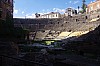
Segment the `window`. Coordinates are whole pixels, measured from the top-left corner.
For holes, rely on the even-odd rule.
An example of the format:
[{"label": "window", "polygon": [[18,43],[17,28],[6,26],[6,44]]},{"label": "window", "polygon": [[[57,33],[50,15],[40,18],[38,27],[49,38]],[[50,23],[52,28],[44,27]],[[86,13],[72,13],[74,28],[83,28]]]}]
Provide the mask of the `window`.
[{"label": "window", "polygon": [[92,5],[90,8],[90,11],[94,10],[93,9]]},{"label": "window", "polygon": [[97,5],[97,8],[99,8],[99,2]]},{"label": "window", "polygon": [[55,16],[53,15],[52,15],[53,17]]},{"label": "window", "polygon": [[1,19],[2,15],[0,12],[0,17]]},{"label": "window", "polygon": [[0,2],[0,9],[2,7],[1,0]]},{"label": "window", "polygon": [[57,18],[57,13],[56,16]]},{"label": "window", "polygon": [[2,16],[2,9],[0,7],[0,19]]},{"label": "window", "polygon": [[4,2],[8,2],[8,0],[4,0]]},{"label": "window", "polygon": [[10,3],[10,0],[8,0],[8,3]]},{"label": "window", "polygon": [[12,3],[13,0],[8,0]]}]

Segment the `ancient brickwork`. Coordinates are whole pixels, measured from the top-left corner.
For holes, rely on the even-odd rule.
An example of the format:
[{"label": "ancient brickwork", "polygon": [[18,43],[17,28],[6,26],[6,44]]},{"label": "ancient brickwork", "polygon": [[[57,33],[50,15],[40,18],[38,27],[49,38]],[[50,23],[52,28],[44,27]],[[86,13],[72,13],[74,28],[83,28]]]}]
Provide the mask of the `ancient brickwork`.
[{"label": "ancient brickwork", "polygon": [[6,20],[7,13],[11,14],[12,16],[13,14],[13,0],[0,0],[0,14],[1,12],[0,17],[1,20]]}]

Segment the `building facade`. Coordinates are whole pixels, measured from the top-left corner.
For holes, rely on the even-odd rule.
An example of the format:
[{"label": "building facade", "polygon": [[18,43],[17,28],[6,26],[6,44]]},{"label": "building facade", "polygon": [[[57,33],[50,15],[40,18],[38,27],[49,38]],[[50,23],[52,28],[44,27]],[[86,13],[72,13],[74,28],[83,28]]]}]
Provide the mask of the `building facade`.
[{"label": "building facade", "polygon": [[0,20],[2,20],[6,21],[7,17],[12,18],[13,18],[13,0],[0,0]]},{"label": "building facade", "polygon": [[100,12],[100,0],[96,0],[96,1],[89,4],[88,5],[86,11],[87,14],[92,14]]},{"label": "building facade", "polygon": [[52,12],[48,14],[41,15],[39,18],[60,18],[61,16],[62,15],[58,12]]},{"label": "building facade", "polygon": [[65,16],[73,16],[77,14],[77,10],[75,10],[71,8],[67,8],[65,12]]}]

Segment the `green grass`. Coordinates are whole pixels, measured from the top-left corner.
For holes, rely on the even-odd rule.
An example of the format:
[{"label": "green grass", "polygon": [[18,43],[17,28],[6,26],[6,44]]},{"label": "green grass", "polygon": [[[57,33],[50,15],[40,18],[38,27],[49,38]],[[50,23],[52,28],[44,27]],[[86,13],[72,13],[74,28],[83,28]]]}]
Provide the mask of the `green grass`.
[{"label": "green grass", "polygon": [[55,40],[44,40],[40,41],[32,41],[32,43],[38,43],[42,44],[49,45],[55,42]]}]

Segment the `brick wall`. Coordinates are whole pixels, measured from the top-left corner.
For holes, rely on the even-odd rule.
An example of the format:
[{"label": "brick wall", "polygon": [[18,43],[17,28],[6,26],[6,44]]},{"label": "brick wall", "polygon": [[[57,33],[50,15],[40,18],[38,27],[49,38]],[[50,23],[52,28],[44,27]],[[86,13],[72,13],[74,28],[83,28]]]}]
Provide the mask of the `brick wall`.
[{"label": "brick wall", "polygon": [[5,11],[5,6],[3,2],[1,1],[0,5],[1,7],[1,18],[0,19],[4,20],[6,15],[5,13],[6,9]]},{"label": "brick wall", "polygon": [[8,9],[10,13],[13,13],[13,0],[8,0],[7,2],[5,1],[0,1],[0,9],[2,10],[1,14],[2,12],[1,17],[0,19],[2,20],[6,20],[6,14]]}]

